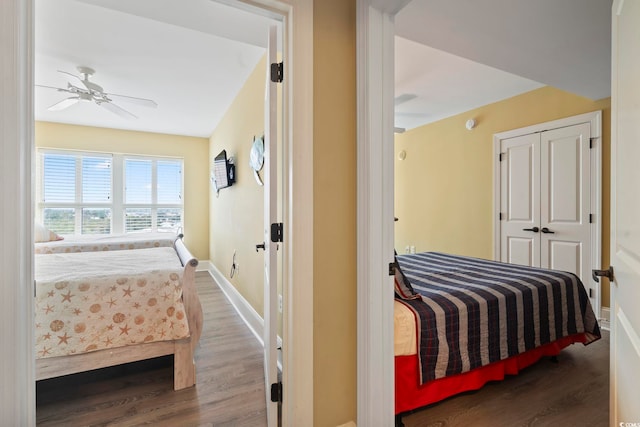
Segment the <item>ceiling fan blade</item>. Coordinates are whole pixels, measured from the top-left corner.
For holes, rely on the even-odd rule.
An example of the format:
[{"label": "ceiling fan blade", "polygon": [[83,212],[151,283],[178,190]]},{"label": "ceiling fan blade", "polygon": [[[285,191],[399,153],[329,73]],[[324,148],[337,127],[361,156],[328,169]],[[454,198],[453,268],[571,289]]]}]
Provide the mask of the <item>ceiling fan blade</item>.
[{"label": "ceiling fan blade", "polygon": [[[81,77],[71,73],[64,71],[60,70],[56,70],[59,72],[69,77],[71,77],[76,80],[80,82],[84,87],[90,91],[94,91],[96,92],[103,93],[103,89],[101,86],[94,83],[86,79],[82,79]],[[73,82],[69,83],[73,84]]]},{"label": "ceiling fan blade", "polygon": [[60,70],[56,70],[60,73],[63,74],[68,77],[66,78],[69,80],[71,80],[69,77],[70,77],[76,80],[81,83],[83,83],[83,79],[76,75],[65,71]]},{"label": "ceiling fan blade", "polygon": [[55,104],[51,105],[48,109],[50,111],[59,111],[67,108],[79,102],[79,97],[71,97],[62,100]]},{"label": "ceiling fan blade", "polygon": [[73,93],[73,92],[65,88],[61,88],[48,86],[35,84],[34,86],[37,87],[51,89],[55,90],[60,92]]},{"label": "ceiling fan blade", "polygon": [[109,93],[103,94],[110,98],[115,98],[129,103],[147,107],[152,108],[157,108],[158,104],[154,101],[149,99],[134,97]]},{"label": "ceiling fan blade", "polygon": [[137,116],[120,107],[117,105],[110,102],[101,102],[97,105],[99,105],[112,112],[124,118],[129,119],[137,119]]},{"label": "ceiling fan blade", "polygon": [[397,106],[404,103],[414,99],[417,98],[417,94],[403,94],[394,98],[394,102],[395,106]]}]

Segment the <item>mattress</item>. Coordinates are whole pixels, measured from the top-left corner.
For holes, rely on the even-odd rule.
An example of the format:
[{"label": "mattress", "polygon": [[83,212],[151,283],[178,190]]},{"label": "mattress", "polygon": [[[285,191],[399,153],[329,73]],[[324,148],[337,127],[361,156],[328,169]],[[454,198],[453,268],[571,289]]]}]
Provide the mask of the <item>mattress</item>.
[{"label": "mattress", "polygon": [[407,356],[417,354],[416,320],[413,311],[398,300],[394,300],[394,356]]},{"label": "mattress", "polygon": [[35,254],[41,254],[105,251],[137,249],[143,249],[157,247],[171,247],[177,236],[172,233],[129,233],[127,234],[103,235],[90,235],[68,236],[63,240],[35,243]]}]

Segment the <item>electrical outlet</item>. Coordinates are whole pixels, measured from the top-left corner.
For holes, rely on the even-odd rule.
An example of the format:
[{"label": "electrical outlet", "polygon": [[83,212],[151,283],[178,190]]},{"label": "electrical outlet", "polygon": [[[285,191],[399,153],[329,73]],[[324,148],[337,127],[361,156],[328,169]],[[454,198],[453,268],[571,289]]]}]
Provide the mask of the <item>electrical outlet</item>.
[{"label": "electrical outlet", "polygon": [[283,311],[283,297],[282,295],[278,295],[278,309],[281,314]]},{"label": "electrical outlet", "polygon": [[410,245],[410,252],[411,254],[415,254],[416,252],[416,248],[413,244],[411,247]]}]

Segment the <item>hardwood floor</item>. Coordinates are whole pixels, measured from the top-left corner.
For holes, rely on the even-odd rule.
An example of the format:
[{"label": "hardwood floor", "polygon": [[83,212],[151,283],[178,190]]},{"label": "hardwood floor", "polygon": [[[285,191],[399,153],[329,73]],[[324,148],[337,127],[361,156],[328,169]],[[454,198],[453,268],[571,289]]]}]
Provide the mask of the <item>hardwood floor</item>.
[{"label": "hardwood floor", "polygon": [[558,363],[553,363],[547,358],[522,371],[519,375],[506,378],[504,381],[490,383],[478,391],[456,396],[402,417],[405,427],[430,427],[535,426],[559,426],[604,427],[609,425],[609,333],[603,330],[603,338],[585,347],[581,344],[574,344],[562,351],[558,358]]},{"label": "hardwood floor", "polygon": [[[197,273],[196,282],[204,312],[203,334],[196,354],[197,372],[197,386],[174,393],[172,387],[171,359],[164,358],[37,382],[37,425],[42,426],[105,426],[109,425],[216,426],[266,426],[266,419],[261,346],[243,322],[207,273]],[[572,345],[561,353],[556,364],[545,359],[505,381],[491,383],[478,391],[457,396],[404,416],[405,427],[548,426],[608,426],[609,333],[603,331],[603,339],[588,346]]]},{"label": "hardwood floor", "polygon": [[200,271],[195,278],[204,313],[203,333],[196,354],[197,386],[179,391],[173,391],[171,358],[163,358],[59,378],[37,382],[37,425],[42,426],[96,426],[119,425],[128,426],[145,424],[171,426],[266,426],[266,413],[264,395],[263,355],[261,346],[227,300],[208,273]]}]

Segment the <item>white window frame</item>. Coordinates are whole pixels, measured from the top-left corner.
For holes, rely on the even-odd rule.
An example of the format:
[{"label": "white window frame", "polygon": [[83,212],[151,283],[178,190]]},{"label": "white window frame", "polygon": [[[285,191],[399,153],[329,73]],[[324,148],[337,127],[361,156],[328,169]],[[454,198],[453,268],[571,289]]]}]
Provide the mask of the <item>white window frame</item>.
[{"label": "white window frame", "polygon": [[[42,222],[44,208],[70,208],[75,209],[75,220],[74,235],[80,235],[82,230],[82,208],[111,208],[111,234],[127,234],[125,227],[125,212],[127,208],[151,209],[152,220],[151,231],[155,232],[159,231],[157,225],[157,211],[164,208],[181,209],[181,223],[179,228],[183,228],[184,216],[184,158],[178,157],[139,155],[83,151],[49,149],[44,148],[38,149],[37,166],[37,177],[36,198],[37,202],[36,215],[36,220]],[[85,157],[102,157],[111,159],[111,199],[109,203],[82,203],[82,186],[81,162],[76,162],[76,189],[75,202],[69,203],[46,202],[43,200],[44,176],[43,154],[68,155],[78,158]],[[151,161],[152,167],[152,202],[147,204],[137,203],[125,203],[125,160],[134,160]],[[157,168],[158,162],[179,162],[181,169],[181,204],[157,203]]]},{"label": "white window frame", "polygon": [[[157,213],[158,209],[169,208],[173,209],[177,208],[181,209],[181,223],[179,228],[183,228],[184,218],[184,159],[175,157],[151,156],[127,155],[119,155],[114,155],[114,164],[117,164],[120,170],[118,174],[115,173],[116,168],[114,166],[114,200],[121,201],[118,215],[113,215],[112,225],[116,227],[116,217],[121,222],[117,225],[121,232],[125,234],[125,212],[127,208],[151,209],[152,222],[151,226],[153,232],[159,231],[157,224]],[[151,161],[152,165],[152,200],[150,204],[138,203],[126,203],[125,194],[126,171],[124,166],[126,160],[147,161]],[[157,170],[158,162],[168,162],[171,161],[179,161],[181,166],[181,203],[177,204],[163,203],[158,203],[158,189]],[[116,175],[121,180],[120,184],[115,182]]]},{"label": "white window frame", "polygon": [[[44,224],[44,209],[49,208],[74,209],[75,213],[74,235],[80,235],[82,230],[82,208],[107,208],[111,210],[112,223],[110,227],[111,233],[113,233],[114,200],[113,195],[113,155],[108,153],[76,151],[66,150],[39,149],[37,153],[37,164],[36,171],[37,175],[36,198],[37,202],[36,215],[36,220]],[[61,155],[72,156],[76,159],[75,168],[75,198],[74,202],[46,202],[43,200],[44,196],[44,155]],[[77,160],[85,157],[100,157],[111,160],[112,164],[111,188],[110,201],[99,203],[94,202],[90,203],[86,203],[82,202],[82,162]]]}]

